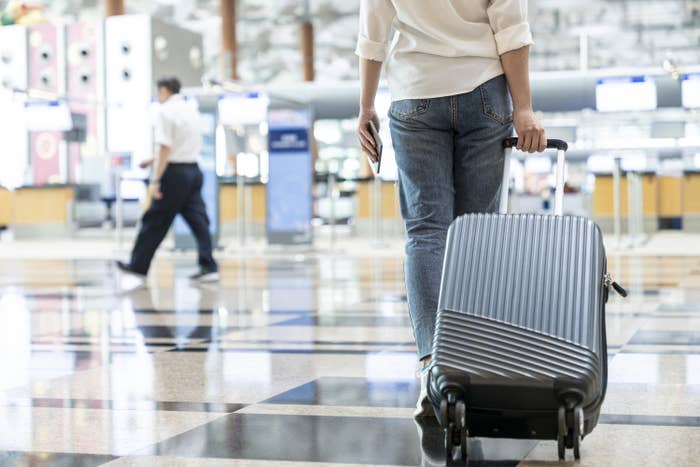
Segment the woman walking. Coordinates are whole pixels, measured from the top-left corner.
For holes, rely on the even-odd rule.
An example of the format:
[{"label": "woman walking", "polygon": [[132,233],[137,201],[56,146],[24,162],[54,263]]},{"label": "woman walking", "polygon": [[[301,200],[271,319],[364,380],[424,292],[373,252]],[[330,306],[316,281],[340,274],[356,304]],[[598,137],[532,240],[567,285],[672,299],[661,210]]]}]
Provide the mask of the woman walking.
[{"label": "woman walking", "polygon": [[377,156],[368,122],[380,127],[374,103],[383,63],[391,92],[390,127],[399,174],[399,193],[401,212],[407,231],[405,275],[409,311],[421,363],[421,391],[415,415],[419,417],[432,413],[426,394],[427,371],[430,360],[447,230],[456,217],[466,213],[497,211],[504,161],[503,139],[517,132],[519,149],[530,152],[542,151],[547,147],[545,134],[532,109],[528,67],[529,46],[533,43],[527,17],[527,0],[361,0],[359,37],[356,52],[360,58],[361,96],[358,136],[363,149],[374,160]]}]

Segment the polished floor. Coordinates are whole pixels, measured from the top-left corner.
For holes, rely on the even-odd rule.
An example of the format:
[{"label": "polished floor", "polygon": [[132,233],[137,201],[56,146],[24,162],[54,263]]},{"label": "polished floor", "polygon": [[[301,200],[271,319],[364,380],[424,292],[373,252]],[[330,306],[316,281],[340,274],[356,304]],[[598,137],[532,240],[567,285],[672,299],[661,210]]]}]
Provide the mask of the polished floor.
[{"label": "polished floor", "polygon": [[[186,278],[193,268],[188,259],[159,259],[147,288],[136,288],[118,279],[109,261],[102,260],[2,259],[0,270],[0,466],[217,466],[444,465],[442,435],[435,422],[415,423],[410,415],[417,396],[416,365],[402,279],[402,257],[369,254],[365,256],[301,254],[291,257],[228,258],[222,261],[222,281],[219,285],[192,287]],[[630,290],[630,299],[613,297],[608,307],[609,384],[600,424],[582,444],[582,461],[571,466],[700,466],[700,256],[610,256],[609,267]],[[555,442],[473,439],[470,446],[475,465],[523,466],[558,465]]]}]

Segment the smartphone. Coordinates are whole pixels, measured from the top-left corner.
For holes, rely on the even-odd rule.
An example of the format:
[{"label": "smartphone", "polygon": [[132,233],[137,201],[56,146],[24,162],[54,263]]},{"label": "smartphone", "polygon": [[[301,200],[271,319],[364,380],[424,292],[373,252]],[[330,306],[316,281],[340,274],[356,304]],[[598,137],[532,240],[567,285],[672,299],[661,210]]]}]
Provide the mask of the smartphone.
[{"label": "smartphone", "polygon": [[375,148],[378,158],[376,162],[372,160],[368,155],[369,162],[373,169],[375,175],[378,175],[380,171],[382,154],[383,148],[383,144],[380,137],[376,127],[371,120],[368,124],[368,128],[372,136],[374,143]]}]

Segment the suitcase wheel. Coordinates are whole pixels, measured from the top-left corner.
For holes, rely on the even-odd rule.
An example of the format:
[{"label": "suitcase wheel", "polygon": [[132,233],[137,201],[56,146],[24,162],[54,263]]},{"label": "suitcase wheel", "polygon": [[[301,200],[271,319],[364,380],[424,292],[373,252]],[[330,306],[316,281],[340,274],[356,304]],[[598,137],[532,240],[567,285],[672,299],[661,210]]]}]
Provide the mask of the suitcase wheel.
[{"label": "suitcase wheel", "polygon": [[574,428],[575,428],[573,436],[573,451],[575,460],[580,460],[580,443],[583,437],[583,427],[584,423],[583,418],[583,410],[578,406],[574,413]]},{"label": "suitcase wheel", "polygon": [[576,406],[571,409],[567,410],[566,406],[562,405],[559,409],[558,414],[558,431],[557,440],[558,456],[560,461],[565,460],[566,449],[573,449],[574,459],[580,460],[580,443],[583,436],[583,428],[584,424],[583,411],[580,406]]},{"label": "suitcase wheel", "polygon": [[441,405],[441,415],[444,414],[446,423],[445,434],[446,466],[464,466],[468,465],[468,431],[466,413],[466,406],[463,400],[456,400],[456,396],[450,394],[448,398]]}]

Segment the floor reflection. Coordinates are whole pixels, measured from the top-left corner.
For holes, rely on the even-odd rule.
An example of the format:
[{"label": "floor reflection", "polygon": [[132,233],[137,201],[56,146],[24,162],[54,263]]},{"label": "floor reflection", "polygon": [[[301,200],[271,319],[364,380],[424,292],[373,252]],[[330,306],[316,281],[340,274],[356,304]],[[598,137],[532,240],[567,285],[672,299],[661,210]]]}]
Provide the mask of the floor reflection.
[{"label": "floor reflection", "polygon": [[[234,460],[256,459],[263,465],[277,465],[284,459],[305,467],[316,461],[349,465],[444,465],[444,434],[434,419],[415,421],[410,416],[418,391],[415,354],[402,279],[402,258],[320,257],[288,260],[258,258],[222,260],[222,283],[195,288],[186,280],[191,263],[158,260],[149,287],[123,291],[114,279],[111,265],[103,261],[10,261],[0,266],[0,346],[5,356],[0,362],[0,465],[99,465],[117,454],[144,460],[142,466],[169,454],[195,463],[206,457],[225,465]],[[583,465],[630,465],[626,459],[651,450],[674,465],[695,465],[699,456],[689,439],[700,439],[700,361],[698,350],[700,331],[700,258],[613,258],[609,263],[617,278],[635,293],[626,301],[611,298],[607,318],[610,347],[609,386],[598,429],[583,444]],[[556,447],[549,442],[472,439],[469,446],[472,465],[514,465],[529,456],[529,465],[557,464]]]}]

